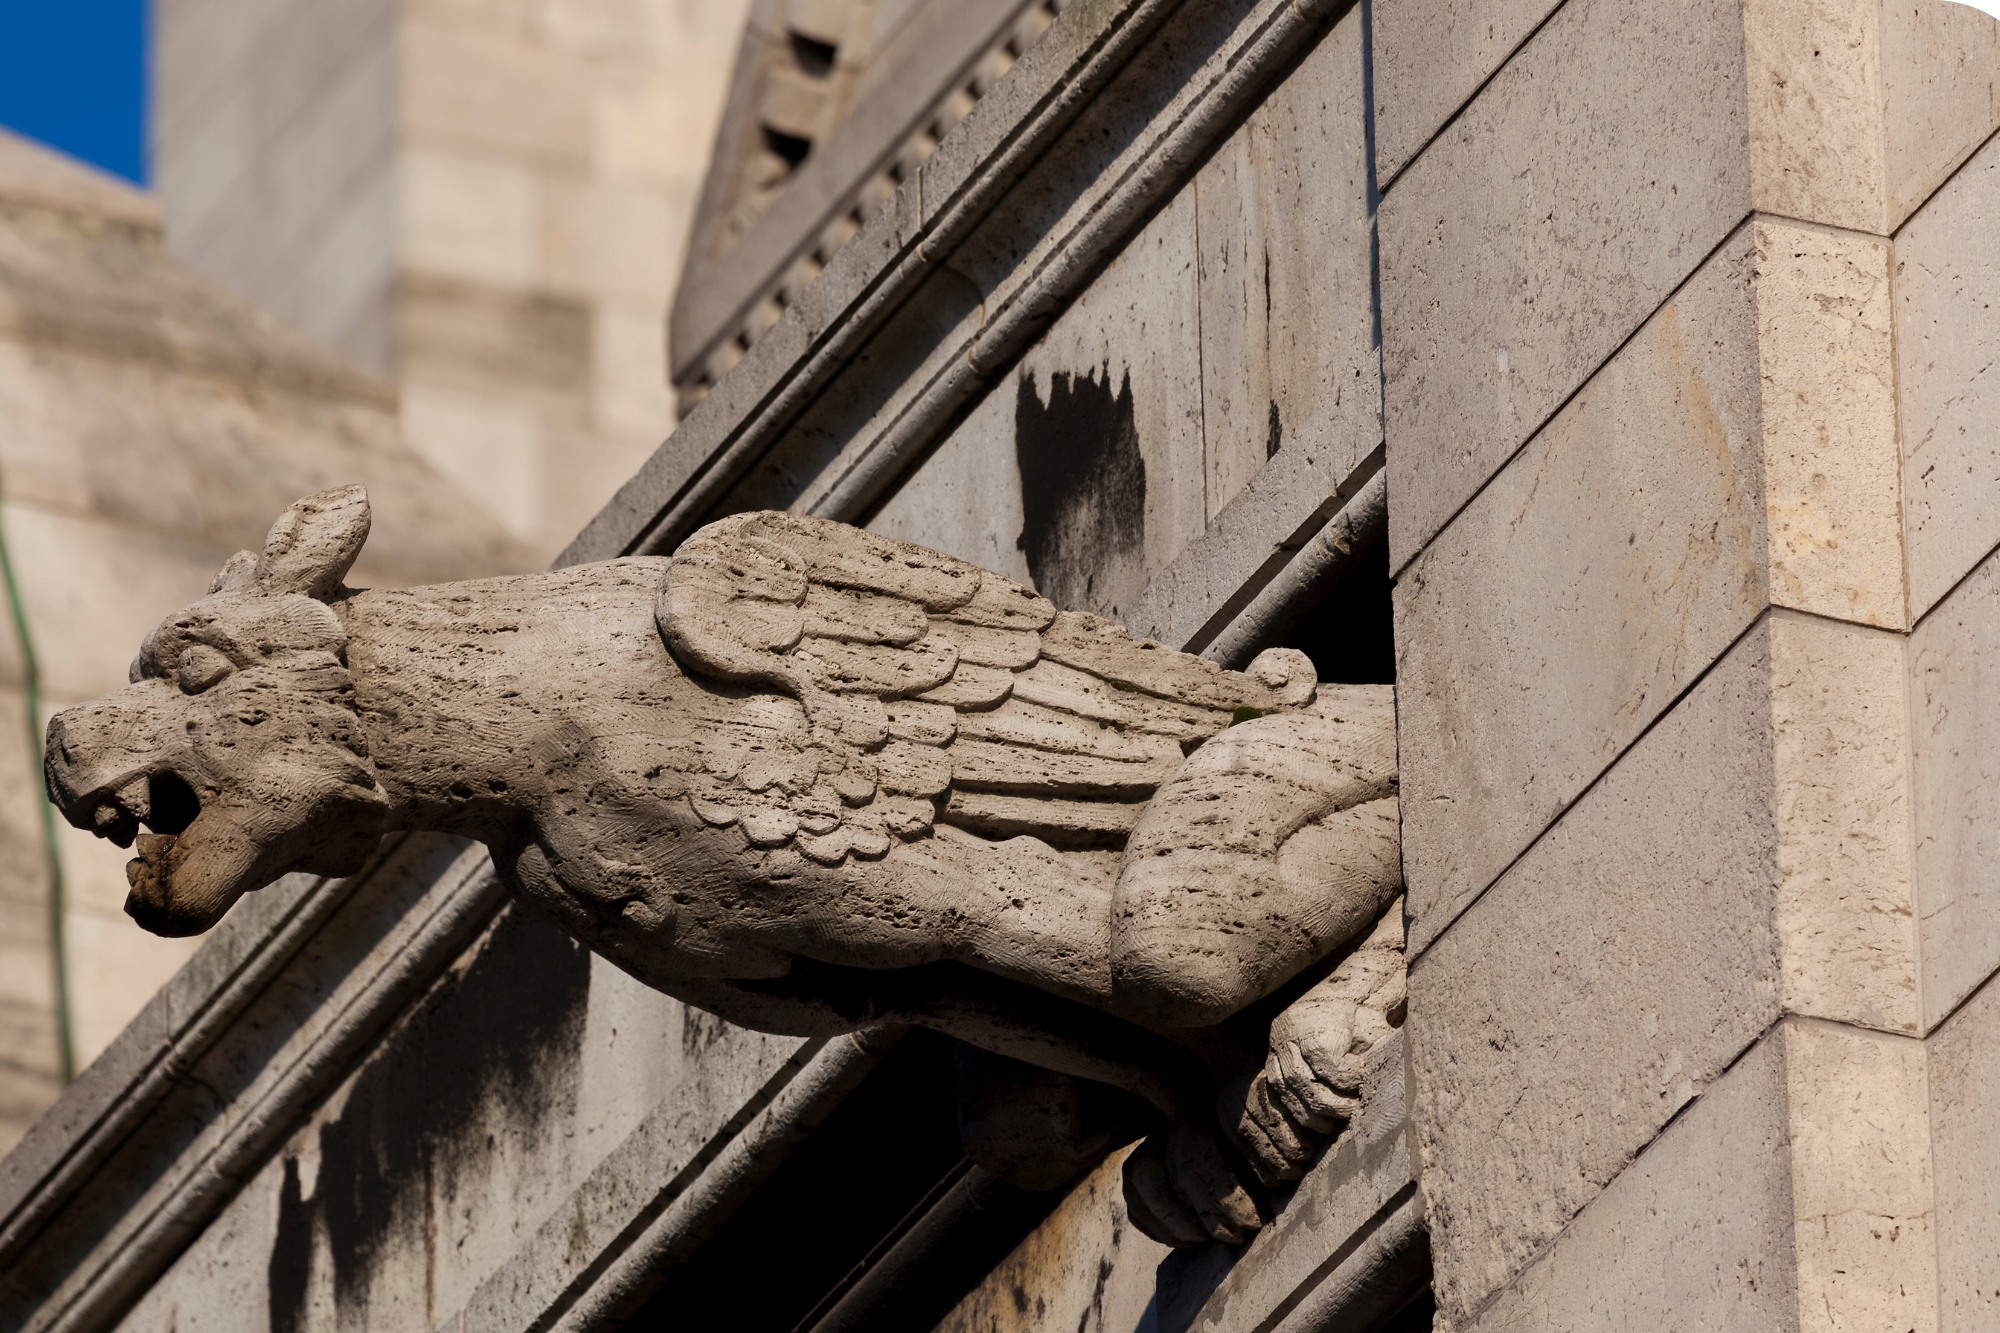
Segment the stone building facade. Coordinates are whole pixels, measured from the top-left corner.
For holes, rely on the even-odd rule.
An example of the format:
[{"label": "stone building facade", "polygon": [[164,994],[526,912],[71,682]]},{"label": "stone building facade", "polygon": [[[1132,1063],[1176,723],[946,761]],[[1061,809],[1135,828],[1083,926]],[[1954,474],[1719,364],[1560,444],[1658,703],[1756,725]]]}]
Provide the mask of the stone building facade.
[{"label": "stone building facade", "polygon": [[[29,1329],[614,1328],[1258,1330],[1885,1329],[1980,1333],[1995,1323],[2000,919],[1986,881],[2000,815],[1988,776],[2000,414],[1987,371],[2000,283],[2000,25],[1944,1],[1073,0],[1026,46],[1027,8],[995,6],[991,47],[898,78],[907,97],[863,140],[838,41],[877,10],[798,2],[757,10],[697,228],[708,257],[677,299],[673,367],[691,411],[561,557],[667,552],[712,518],[767,507],[857,522],[1029,580],[1050,597],[1227,663],[1280,643],[1308,651],[1325,678],[1397,685],[1410,972],[1408,1024],[1370,1076],[1363,1113],[1250,1245],[1164,1253],[1125,1218],[1114,1157],[1056,1193],[1026,1194],[964,1161],[952,1110],[953,1051],[919,1032],[802,1043],[739,1030],[652,993],[503,901],[480,851],[411,837],[341,884],[293,880],[251,897],[0,1168],[0,1316]],[[944,127],[925,118],[983,62],[1008,66]],[[768,92],[810,74],[832,84],[815,112]]]},{"label": "stone building facade", "polygon": [[740,0],[163,0],[157,4],[155,166],[171,251],[398,386],[409,443],[519,538],[552,555],[654,448],[675,418],[664,380],[664,312],[686,250],[689,221],[744,12]]},{"label": "stone building facade", "polygon": [[295,491],[364,478],[380,498],[386,530],[362,577],[383,584],[413,584],[532,568],[533,555],[401,444],[392,389],[164,254],[158,203],[147,195],[3,131],[0,135],[0,539],[8,611],[0,626],[0,820],[5,830],[0,902],[0,1146],[11,1147],[56,1098],[67,1075],[101,1053],[193,951],[191,941],[140,940],[121,910],[126,888],[123,855],[60,822],[45,821],[38,751],[29,747],[52,712],[124,681],[136,641],[161,619],[161,606],[204,590],[222,562]]}]

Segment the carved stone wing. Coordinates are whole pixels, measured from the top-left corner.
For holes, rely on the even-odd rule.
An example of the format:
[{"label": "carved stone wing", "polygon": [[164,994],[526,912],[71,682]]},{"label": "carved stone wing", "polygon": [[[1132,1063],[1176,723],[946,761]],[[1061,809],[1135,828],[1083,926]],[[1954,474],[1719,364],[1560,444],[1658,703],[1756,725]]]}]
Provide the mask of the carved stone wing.
[{"label": "carved stone wing", "polygon": [[684,542],[664,577],[657,610],[659,630],[679,663],[693,675],[782,695],[744,701],[741,723],[704,740],[705,772],[690,776],[693,807],[711,825],[741,824],[753,846],[789,846],[823,865],[887,854],[895,840],[921,837],[941,822],[987,837],[1036,836],[1061,847],[1122,847],[1146,801],[1190,750],[1249,711],[1266,712],[1310,703],[1314,689],[1311,665],[1298,653],[1270,653],[1243,674],[1135,638],[1111,621],[1058,609],[1026,587],[956,559],[833,522],[775,513],[753,513],[714,523]]}]

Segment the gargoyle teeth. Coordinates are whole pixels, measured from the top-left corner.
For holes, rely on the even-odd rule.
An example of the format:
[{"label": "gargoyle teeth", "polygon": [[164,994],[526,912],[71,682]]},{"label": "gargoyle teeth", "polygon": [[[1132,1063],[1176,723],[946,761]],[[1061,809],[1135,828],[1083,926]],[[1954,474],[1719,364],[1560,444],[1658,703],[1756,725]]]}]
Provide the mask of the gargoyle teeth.
[{"label": "gargoyle teeth", "polygon": [[[131,787],[129,783],[126,788],[97,804],[90,812],[92,832],[122,848],[131,846],[140,828],[140,818],[127,803]],[[144,779],[140,779],[140,787],[143,792]]]},{"label": "gargoyle teeth", "polygon": [[178,839],[174,835],[141,835],[137,841],[138,855],[127,863],[128,884],[137,896],[150,901],[164,900],[162,890],[167,887],[170,876],[167,859]]},{"label": "gargoyle teeth", "polygon": [[151,779],[144,774],[130,780],[114,794],[113,801],[134,820],[145,821],[150,813],[150,791]]}]

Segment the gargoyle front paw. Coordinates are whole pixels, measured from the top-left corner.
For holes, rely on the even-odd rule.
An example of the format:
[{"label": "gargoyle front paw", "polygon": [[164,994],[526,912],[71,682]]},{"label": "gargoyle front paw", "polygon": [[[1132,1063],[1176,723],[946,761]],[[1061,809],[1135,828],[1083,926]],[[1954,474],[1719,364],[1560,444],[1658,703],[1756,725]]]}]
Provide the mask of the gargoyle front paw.
[{"label": "gargoyle front paw", "polygon": [[1135,1225],[1145,1234],[1167,1245],[1190,1246],[1216,1240],[1231,1244],[1244,1244],[1259,1231],[1267,1220],[1262,1208],[1244,1184],[1217,1137],[1204,1126],[1184,1123],[1159,1131],[1140,1143],[1126,1159],[1123,1172],[1127,1209]]},{"label": "gargoyle front paw", "polygon": [[1324,1147],[1358,1115],[1370,1053],[1403,1023],[1406,1001],[1401,900],[1395,902],[1374,929],[1328,976],[1273,1020],[1266,1067],[1227,1086],[1218,1100],[1218,1116],[1265,1186],[1274,1188],[1299,1179]]}]

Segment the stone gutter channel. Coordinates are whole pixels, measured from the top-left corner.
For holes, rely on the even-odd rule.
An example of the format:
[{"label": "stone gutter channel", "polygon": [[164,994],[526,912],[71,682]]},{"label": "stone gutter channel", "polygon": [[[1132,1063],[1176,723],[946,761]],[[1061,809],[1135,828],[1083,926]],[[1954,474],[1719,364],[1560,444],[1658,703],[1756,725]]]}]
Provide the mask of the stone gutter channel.
[{"label": "stone gutter channel", "polygon": [[[813,403],[867,371],[855,359],[991,220],[1016,187],[1072,201],[992,284],[919,375],[841,447],[794,509],[859,522],[1148,218],[1189,163],[1230,130],[1266,86],[1349,6],[1339,0],[1079,0],[1011,71],[564,553],[559,564],[669,550],[709,516]],[[453,963],[504,902],[483,850],[415,836],[386,846],[371,869],[342,883],[297,877],[244,901],[195,957],[0,1165],[0,1326],[34,1333],[111,1328],[363,1055],[382,1030]],[[603,1329],[642,1298],[651,1274],[718,1223],[880,1058],[893,1033],[800,1045],[744,1105],[715,1125],[694,1125],[671,1093],[440,1329]],[[1352,439],[1331,419],[1305,424],[1274,461],[1156,581],[1132,616],[1135,630],[1233,664],[1277,632],[1383,538],[1381,438]],[[1422,1203],[1413,1186],[1398,1042],[1365,1118],[1302,1183],[1282,1218],[1225,1271],[1180,1272],[1180,1328],[1287,1328],[1366,1303],[1421,1258]],[[1108,164],[1069,136],[1092,100],[1117,95],[1152,107],[1152,116]],[[583,1260],[537,1238],[581,1226],[592,1236]]]}]

